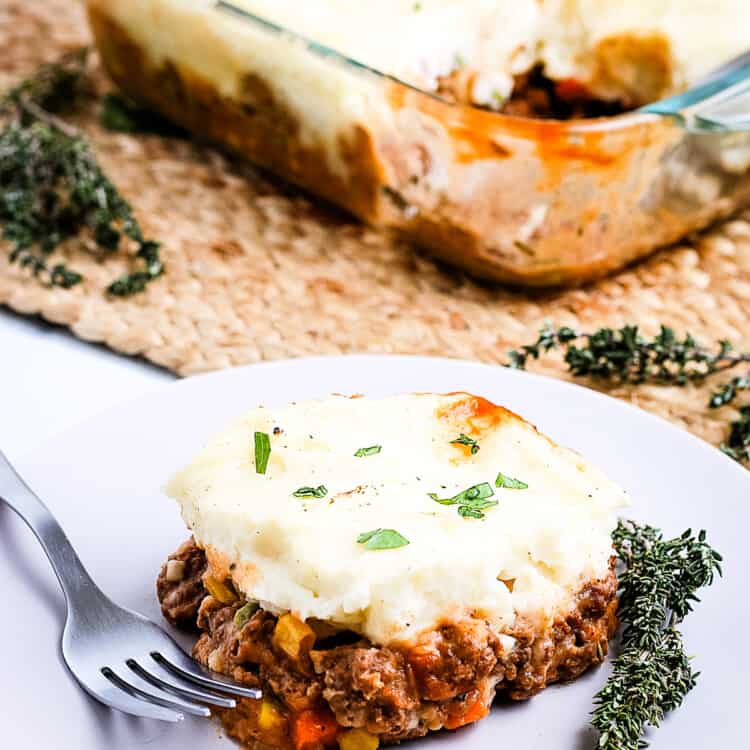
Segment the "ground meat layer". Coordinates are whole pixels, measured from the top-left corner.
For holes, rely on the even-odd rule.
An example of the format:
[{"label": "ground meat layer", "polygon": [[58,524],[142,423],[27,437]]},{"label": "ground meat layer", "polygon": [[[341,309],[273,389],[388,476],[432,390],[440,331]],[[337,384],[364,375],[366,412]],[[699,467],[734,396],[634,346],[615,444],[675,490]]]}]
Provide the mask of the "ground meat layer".
[{"label": "ground meat layer", "polygon": [[202,580],[207,568],[205,553],[190,539],[181,545],[176,552],[171,555],[161,568],[157,581],[157,594],[164,617],[173,625],[187,629],[196,627],[198,612],[200,606],[207,593]]},{"label": "ground meat layer", "polygon": [[[236,710],[220,712],[226,729],[232,736],[255,747],[267,746],[308,750],[294,733],[299,720],[314,716],[323,725],[329,716],[332,730],[319,735],[335,746],[336,733],[354,729],[365,731],[383,743],[393,743],[444,728],[454,729],[485,716],[495,695],[501,693],[514,700],[527,699],[555,681],[574,679],[590,666],[602,661],[616,627],[617,585],[613,564],[606,578],[588,583],[575,597],[567,611],[562,611],[542,628],[520,619],[508,634],[515,639],[515,646],[506,650],[499,633],[484,619],[470,618],[444,624],[424,634],[407,648],[379,647],[352,633],[334,633],[319,623],[304,624],[289,615],[281,618],[261,609],[250,612],[227,581],[218,586],[209,576],[202,549],[187,541],[169,560],[185,563],[181,579],[169,561],[162,567],[156,586],[166,619],[181,626],[197,627],[201,633],[193,651],[196,660],[243,683],[260,686],[273,707],[263,709],[261,701],[243,700]],[[261,712],[276,711],[273,721],[263,719]],[[284,637],[289,628],[296,638]]]},{"label": "ground meat layer", "polygon": [[[556,81],[547,77],[541,67],[536,67],[527,73],[516,75],[512,94],[497,111],[510,116],[540,119],[570,120],[617,116],[634,108],[630,102],[620,101],[607,101],[596,98],[583,86],[571,79]],[[471,105],[471,95],[466,91],[473,83],[473,73],[467,77],[461,70],[440,79],[438,93],[444,98],[457,103]]]}]

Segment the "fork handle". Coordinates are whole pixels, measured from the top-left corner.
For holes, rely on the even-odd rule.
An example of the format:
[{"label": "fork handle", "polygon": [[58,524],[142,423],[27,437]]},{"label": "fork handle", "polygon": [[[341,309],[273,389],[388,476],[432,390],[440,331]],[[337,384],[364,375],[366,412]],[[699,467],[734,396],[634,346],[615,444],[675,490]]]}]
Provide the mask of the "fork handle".
[{"label": "fork handle", "polygon": [[0,450],[0,499],[9,507],[29,526],[44,550],[60,583],[68,604],[85,592],[89,598],[92,594],[103,596],[84,567],[61,526],[46,506],[24,481]]}]

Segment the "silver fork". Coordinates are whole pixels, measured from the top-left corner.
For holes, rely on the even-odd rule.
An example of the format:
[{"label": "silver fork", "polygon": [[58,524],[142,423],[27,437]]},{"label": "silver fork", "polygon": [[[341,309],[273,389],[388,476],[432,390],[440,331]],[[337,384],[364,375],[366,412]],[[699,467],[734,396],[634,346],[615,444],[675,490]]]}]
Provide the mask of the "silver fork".
[{"label": "silver fork", "polygon": [[175,722],[183,719],[185,713],[206,717],[211,716],[206,704],[231,708],[237,704],[232,695],[260,699],[261,690],[240,685],[205,670],[183,652],[176,642],[157,625],[141,615],[116,605],[95,584],[85,569],[57,520],[13,468],[5,456],[0,451],[0,499],[19,515],[31,529],[43,548],[56,574],[64,593],[67,611],[62,637],[62,654],[71,673],[89,694],[106,705],[135,716]]}]

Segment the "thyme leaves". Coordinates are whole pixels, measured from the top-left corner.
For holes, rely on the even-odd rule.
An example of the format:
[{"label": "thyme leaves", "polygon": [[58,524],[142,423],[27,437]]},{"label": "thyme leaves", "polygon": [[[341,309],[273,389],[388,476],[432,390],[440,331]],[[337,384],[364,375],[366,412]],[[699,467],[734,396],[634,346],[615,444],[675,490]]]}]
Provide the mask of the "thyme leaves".
[{"label": "thyme leaves", "polygon": [[45,65],[0,98],[0,222],[3,238],[11,243],[9,261],[29,270],[45,284],[68,289],[84,281],[82,274],[61,263],[51,263],[50,256],[65,240],[87,233],[102,254],[115,253],[125,242],[134,245],[135,256],[141,268],[118,278],[106,288],[114,297],[139,293],[164,272],[157,242],[145,238],[131,207],[100,167],[84,135],[58,116],[68,111],[80,100],[86,87],[86,52],[83,48],[63,57],[58,63]]},{"label": "thyme leaves", "polygon": [[[569,372],[576,377],[585,377],[615,385],[636,385],[645,384],[681,386],[698,384],[750,362],[750,352],[736,352],[729,341],[720,340],[712,347],[706,347],[688,332],[680,338],[672,328],[662,325],[658,334],[651,338],[642,336],[637,325],[625,326],[619,329],[602,328],[592,333],[583,333],[567,326],[555,329],[548,322],[539,332],[536,341],[509,352],[509,368],[525,369],[531,360],[537,360],[553,350],[562,350]],[[731,405],[738,409],[739,417],[729,423],[728,437],[721,447],[726,454],[738,461],[750,462],[750,405],[739,404],[740,393],[750,390],[750,373],[733,378],[719,386],[711,396],[708,407],[716,409]]]},{"label": "thyme leaves", "polygon": [[595,697],[592,724],[599,732],[599,750],[638,750],[644,746],[642,736],[646,725],[658,727],[666,714],[680,706],[684,698],[696,684],[697,674],[693,671],[677,626],[692,611],[698,589],[711,584],[717,575],[721,575],[721,555],[707,543],[705,531],[693,536],[691,529],[674,539],[665,540],[659,530],[649,526],[641,526],[631,521],[620,521],[612,536],[615,550],[625,570],[620,575],[619,615],[624,624],[621,654],[613,661],[613,670],[604,688]]},{"label": "thyme leaves", "polygon": [[450,442],[450,444],[461,445],[468,447],[470,450],[471,455],[475,455],[480,451],[480,447],[476,439],[470,437],[463,433],[461,433],[458,437]]}]

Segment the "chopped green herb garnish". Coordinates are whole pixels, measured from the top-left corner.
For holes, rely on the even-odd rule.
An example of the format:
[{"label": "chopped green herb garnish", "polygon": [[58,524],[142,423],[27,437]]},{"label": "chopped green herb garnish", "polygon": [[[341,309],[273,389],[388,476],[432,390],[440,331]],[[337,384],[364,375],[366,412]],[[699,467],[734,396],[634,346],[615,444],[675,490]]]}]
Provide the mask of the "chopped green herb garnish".
[{"label": "chopped green herb garnish", "polygon": [[499,504],[497,500],[488,500],[487,498],[494,496],[494,492],[490,484],[485,482],[469,488],[451,498],[440,498],[434,493],[428,493],[429,497],[436,502],[443,505],[458,505],[458,511],[459,515],[465,518],[471,518],[484,519],[484,511]]},{"label": "chopped green herb garnish", "polygon": [[367,550],[373,550],[396,549],[407,545],[411,542],[397,531],[392,529],[382,529],[382,528],[360,534],[357,539],[357,544],[363,544]]},{"label": "chopped green herb garnish", "polygon": [[494,485],[499,488],[514,489],[528,489],[528,484],[520,480],[507,476],[499,472]]},{"label": "chopped green herb garnish", "polygon": [[507,97],[502,94],[496,89],[493,89],[491,96],[493,101],[499,109],[501,107],[506,103]]},{"label": "chopped green herb garnish", "polygon": [[436,493],[428,493],[429,497],[440,504],[447,505],[465,504],[483,500],[494,495],[494,492],[490,484],[485,482],[471,487],[452,497],[442,499],[438,497]]},{"label": "chopped green herb garnish", "polygon": [[375,455],[380,453],[383,447],[379,445],[374,445],[376,446],[372,446],[358,449],[354,455],[357,457],[365,457]]},{"label": "chopped green herb garnish", "polygon": [[[467,505],[460,505],[458,508],[458,514],[462,517],[466,518],[470,518],[483,519],[484,515],[483,510],[479,508]],[[496,501],[489,504],[490,506],[497,505]]]},{"label": "chopped green herb garnish", "polygon": [[451,444],[455,444],[464,445],[470,447],[470,451],[472,455],[477,454],[480,448],[476,440],[462,433],[461,433],[459,437],[451,441]]},{"label": "chopped green herb garnish", "polygon": [[254,432],[255,462],[256,473],[265,475],[271,452],[270,438],[267,433],[261,432]]},{"label": "chopped green herb garnish", "polygon": [[382,529],[377,529],[371,531],[360,534],[357,539],[357,543],[360,544],[368,542],[374,536],[382,531]]},{"label": "chopped green herb garnish", "polygon": [[293,493],[293,497],[306,498],[310,497],[315,498],[323,498],[329,493],[325,486],[321,485],[317,487],[309,487],[307,486],[301,487]]},{"label": "chopped green herb garnish", "polygon": [[238,629],[242,629],[252,616],[259,608],[259,604],[256,602],[248,602],[235,613],[234,620],[234,624]]}]

